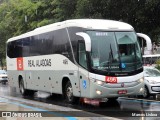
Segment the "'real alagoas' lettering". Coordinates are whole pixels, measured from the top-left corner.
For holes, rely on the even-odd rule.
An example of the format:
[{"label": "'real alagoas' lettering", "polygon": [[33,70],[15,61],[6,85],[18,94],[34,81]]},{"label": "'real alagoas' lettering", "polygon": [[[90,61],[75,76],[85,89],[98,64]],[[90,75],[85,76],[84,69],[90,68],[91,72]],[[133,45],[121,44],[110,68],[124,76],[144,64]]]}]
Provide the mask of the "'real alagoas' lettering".
[{"label": "'real alagoas' lettering", "polygon": [[42,67],[47,66],[51,66],[51,59],[43,59],[41,60],[36,60],[36,66],[39,67],[44,66]]},{"label": "'real alagoas' lettering", "polygon": [[34,60],[28,60],[28,67],[35,67]]},{"label": "'real alagoas' lettering", "polygon": [[28,67],[46,67],[51,66],[51,59],[44,59],[40,60],[28,60]]}]

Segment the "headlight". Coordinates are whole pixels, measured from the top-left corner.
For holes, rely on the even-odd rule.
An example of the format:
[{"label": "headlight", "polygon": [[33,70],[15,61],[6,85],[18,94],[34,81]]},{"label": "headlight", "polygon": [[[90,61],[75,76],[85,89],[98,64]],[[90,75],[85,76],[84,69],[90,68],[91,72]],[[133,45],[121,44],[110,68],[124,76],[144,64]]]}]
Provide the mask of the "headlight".
[{"label": "headlight", "polygon": [[156,84],[157,82],[154,80],[147,80],[148,82],[152,84]]},{"label": "headlight", "polygon": [[141,83],[144,82],[144,78],[140,78],[138,81]]},{"label": "headlight", "polygon": [[94,82],[99,85],[104,85],[106,83],[104,81],[93,79],[95,78],[90,78],[90,80],[92,80]]},{"label": "headlight", "polygon": [[97,80],[96,79],[96,83],[99,85],[103,85],[105,83],[103,81]]}]

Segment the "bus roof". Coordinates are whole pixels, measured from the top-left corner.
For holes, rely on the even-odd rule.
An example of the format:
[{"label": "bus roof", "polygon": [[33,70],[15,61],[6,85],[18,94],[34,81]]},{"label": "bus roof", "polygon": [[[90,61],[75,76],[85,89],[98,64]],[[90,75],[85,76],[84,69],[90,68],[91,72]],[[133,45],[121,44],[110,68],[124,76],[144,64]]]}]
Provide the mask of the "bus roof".
[{"label": "bus roof", "polygon": [[74,19],[72,20],[68,20],[61,22],[59,22],[51,24],[37,28],[34,30],[23,34],[9,39],[7,42],[17,40],[22,38],[29,37],[35,35],[41,34],[47,32],[59,29],[67,27],[80,27],[90,29],[98,30],[98,29],[102,30],[121,31],[132,31],[135,29],[132,26],[126,23],[118,21],[111,20],[97,19]]}]

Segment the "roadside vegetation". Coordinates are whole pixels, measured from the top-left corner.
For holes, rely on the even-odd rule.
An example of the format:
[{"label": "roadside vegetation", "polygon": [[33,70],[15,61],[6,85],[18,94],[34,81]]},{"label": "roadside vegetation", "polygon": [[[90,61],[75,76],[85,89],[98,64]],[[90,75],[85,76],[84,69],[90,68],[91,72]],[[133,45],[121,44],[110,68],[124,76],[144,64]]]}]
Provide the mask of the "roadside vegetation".
[{"label": "roadside vegetation", "polygon": [[159,58],[156,62],[156,66],[155,66],[159,71],[160,69],[160,60]]},{"label": "roadside vegetation", "polygon": [[41,26],[69,19],[84,18],[110,19],[116,20],[120,20],[126,22],[130,24],[135,28],[136,32],[141,32],[146,34],[150,36],[153,41],[158,42],[160,30],[160,1],[158,0],[102,0],[0,0],[0,59],[1,63],[5,64],[4,62],[6,50],[5,52],[5,44],[8,38],[19,35],[26,32],[34,29]]}]

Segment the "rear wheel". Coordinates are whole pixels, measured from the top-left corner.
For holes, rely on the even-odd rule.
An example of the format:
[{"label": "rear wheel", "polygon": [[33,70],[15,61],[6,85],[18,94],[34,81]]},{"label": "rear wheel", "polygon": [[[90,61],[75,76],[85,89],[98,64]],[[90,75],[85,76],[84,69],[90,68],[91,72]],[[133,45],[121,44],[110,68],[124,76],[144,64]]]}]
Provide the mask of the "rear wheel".
[{"label": "rear wheel", "polygon": [[69,103],[74,103],[78,101],[78,98],[73,96],[73,89],[71,84],[69,80],[66,84],[64,93],[66,101]]}]

